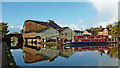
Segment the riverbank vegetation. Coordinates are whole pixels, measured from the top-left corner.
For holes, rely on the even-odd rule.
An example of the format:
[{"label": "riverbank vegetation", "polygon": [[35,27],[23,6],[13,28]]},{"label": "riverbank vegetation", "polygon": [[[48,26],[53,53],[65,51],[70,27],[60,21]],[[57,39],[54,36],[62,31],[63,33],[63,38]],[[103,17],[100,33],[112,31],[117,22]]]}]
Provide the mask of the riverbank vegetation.
[{"label": "riverbank vegetation", "polygon": [[3,39],[5,35],[9,32],[8,27],[8,23],[6,23],[0,22],[0,30],[2,33],[2,37]]},{"label": "riverbank vegetation", "polygon": [[7,45],[6,42],[2,42],[3,48],[3,53],[2,58],[3,56],[2,62],[2,66],[4,66],[8,68],[19,68],[16,64],[12,55],[10,51],[10,49]]}]

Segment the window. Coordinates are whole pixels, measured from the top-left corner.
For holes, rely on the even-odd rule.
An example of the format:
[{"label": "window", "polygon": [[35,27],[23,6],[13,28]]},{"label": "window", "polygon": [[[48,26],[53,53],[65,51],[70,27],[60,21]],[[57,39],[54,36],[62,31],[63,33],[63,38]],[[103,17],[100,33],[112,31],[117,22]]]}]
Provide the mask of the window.
[{"label": "window", "polygon": [[30,28],[31,30],[31,25]]},{"label": "window", "polygon": [[37,28],[37,22],[36,24],[36,30]]},{"label": "window", "polygon": [[100,35],[102,35],[102,32],[100,32]]},{"label": "window", "polygon": [[67,36],[67,33],[65,33],[65,36]]},{"label": "window", "polygon": [[31,22],[28,24],[31,25]]},{"label": "window", "polygon": [[105,31],[105,35],[107,35],[107,31]]}]

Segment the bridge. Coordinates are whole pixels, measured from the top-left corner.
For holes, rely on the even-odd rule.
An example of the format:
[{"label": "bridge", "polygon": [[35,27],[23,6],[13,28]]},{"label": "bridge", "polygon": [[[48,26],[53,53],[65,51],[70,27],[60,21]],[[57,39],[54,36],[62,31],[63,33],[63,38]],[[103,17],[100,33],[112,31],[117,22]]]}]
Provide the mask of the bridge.
[{"label": "bridge", "polygon": [[[22,34],[9,34],[4,37],[4,38],[7,43],[8,46],[12,49],[14,49],[21,48],[23,44],[23,39]],[[18,44],[16,46],[12,47],[11,44],[11,37],[16,37],[18,40]]]}]

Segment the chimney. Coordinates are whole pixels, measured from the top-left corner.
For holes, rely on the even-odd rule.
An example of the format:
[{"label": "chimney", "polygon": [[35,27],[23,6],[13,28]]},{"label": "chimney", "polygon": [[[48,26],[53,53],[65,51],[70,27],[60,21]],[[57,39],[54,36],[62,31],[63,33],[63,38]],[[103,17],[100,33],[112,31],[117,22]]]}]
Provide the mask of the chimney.
[{"label": "chimney", "polygon": [[110,25],[110,28],[112,28],[112,25]]}]

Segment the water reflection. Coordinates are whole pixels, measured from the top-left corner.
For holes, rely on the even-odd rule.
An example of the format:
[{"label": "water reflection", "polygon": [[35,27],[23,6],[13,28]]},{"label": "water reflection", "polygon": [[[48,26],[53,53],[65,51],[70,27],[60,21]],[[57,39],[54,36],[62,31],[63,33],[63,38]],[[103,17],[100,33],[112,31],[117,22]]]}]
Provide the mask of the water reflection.
[{"label": "water reflection", "polygon": [[11,46],[14,47],[17,45],[18,45],[18,38],[13,36],[12,38],[11,36]]},{"label": "water reflection", "polygon": [[78,51],[80,52],[85,51],[97,51],[95,50],[99,51],[101,56],[102,56],[104,52],[106,54],[108,55],[112,58],[118,58],[118,53],[117,49],[118,45],[114,44],[105,45],[93,46],[91,45],[90,47],[90,45],[86,47],[87,46],[82,45],[84,46],[77,46],[73,47],[75,46],[69,46],[71,47],[67,46],[68,47],[60,46],[51,46],[47,45],[46,47],[42,47],[44,46],[40,44],[35,45],[34,43],[27,43],[29,44],[25,44],[23,47],[24,55],[23,54],[24,58],[24,59],[26,63],[33,63],[35,62],[48,60],[48,62],[51,62],[55,60],[55,58],[57,58],[59,56],[66,58],[69,58],[73,54]]},{"label": "water reflection", "polygon": [[62,47],[58,46],[60,47],[56,46],[51,46],[47,45],[46,47],[42,47],[44,46],[42,45],[38,44],[40,45],[32,45],[34,46],[29,45],[25,45],[23,46],[24,56],[23,54],[25,62],[28,63],[35,63],[33,62],[48,60],[48,62],[50,62],[55,61],[53,60],[59,56],[67,58],[71,56],[74,52],[71,48],[66,49]]},{"label": "water reflection", "polygon": [[[41,65],[46,66],[46,65],[49,66],[53,66],[57,65],[60,66],[58,65],[66,66],[64,65],[69,66],[67,65],[74,66],[100,66],[98,65],[103,66],[117,66],[118,64],[118,57],[120,58],[118,54],[120,51],[119,47],[120,45],[120,44],[115,44],[101,45],[91,46],[93,45],[84,46],[86,45],[74,46],[51,46],[47,45],[45,46],[40,44],[30,43],[23,43],[23,48],[22,46],[23,54],[23,59],[25,63],[22,64],[24,67],[24,65],[28,65],[29,67],[28,63],[29,64],[33,66],[35,65],[36,66],[43,66]],[[21,65],[21,63],[22,62],[15,61],[19,64],[17,65]],[[15,58],[18,59],[18,57]],[[114,62],[115,64],[112,63]],[[32,64],[33,63],[35,64]]]}]

